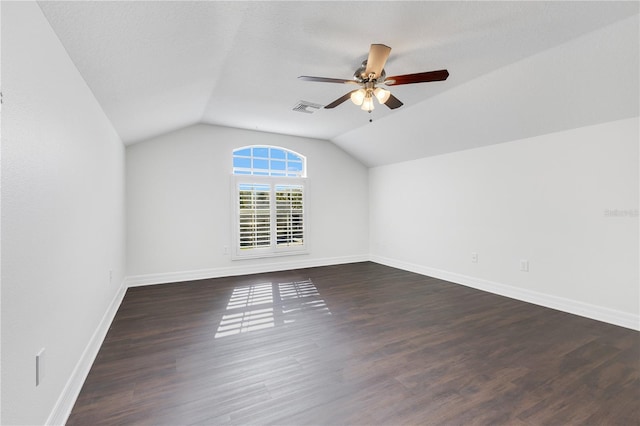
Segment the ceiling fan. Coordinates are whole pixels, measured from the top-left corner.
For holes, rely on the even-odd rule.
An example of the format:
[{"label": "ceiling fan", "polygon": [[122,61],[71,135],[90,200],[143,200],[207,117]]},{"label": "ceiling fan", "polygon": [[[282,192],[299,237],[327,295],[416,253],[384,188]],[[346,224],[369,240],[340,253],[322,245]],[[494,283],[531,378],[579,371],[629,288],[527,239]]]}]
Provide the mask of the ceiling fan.
[{"label": "ceiling fan", "polygon": [[331,78],[307,76],[298,76],[299,79],[307,81],[347,84],[353,84],[361,87],[342,96],[323,108],[329,109],[334,108],[349,99],[364,110],[370,112],[374,109],[374,97],[382,104],[384,104],[392,110],[404,105],[399,99],[392,95],[390,91],[378,86],[380,83],[389,86],[446,80],[449,75],[447,69],[418,73],[386,77],[384,66],[389,56],[391,48],[383,44],[372,44],[367,58],[355,72],[351,80]]}]

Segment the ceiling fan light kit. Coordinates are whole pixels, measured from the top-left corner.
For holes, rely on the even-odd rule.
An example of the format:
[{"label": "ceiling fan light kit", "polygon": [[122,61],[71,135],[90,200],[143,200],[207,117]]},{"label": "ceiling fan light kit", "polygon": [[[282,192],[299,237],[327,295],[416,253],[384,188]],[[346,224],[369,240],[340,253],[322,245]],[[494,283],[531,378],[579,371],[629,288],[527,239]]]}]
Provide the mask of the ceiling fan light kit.
[{"label": "ceiling fan light kit", "polygon": [[369,112],[375,109],[373,98],[375,97],[380,104],[385,104],[389,99],[391,95],[390,91],[379,87],[376,87],[375,89],[369,88],[362,88],[351,92],[350,97],[351,101],[356,105],[361,106],[361,109]]},{"label": "ceiling fan light kit", "polygon": [[446,80],[449,75],[447,69],[434,71],[401,75],[386,78],[384,67],[389,56],[391,48],[382,44],[371,44],[368,59],[355,71],[353,79],[349,80],[323,77],[301,76],[297,78],[307,81],[324,82],[359,85],[360,89],[353,90],[324,107],[326,109],[334,108],[349,99],[356,105],[361,106],[361,109],[370,112],[375,108],[373,100],[374,96],[382,104],[391,109],[397,109],[404,104],[387,90],[376,85],[383,84],[389,86]]}]

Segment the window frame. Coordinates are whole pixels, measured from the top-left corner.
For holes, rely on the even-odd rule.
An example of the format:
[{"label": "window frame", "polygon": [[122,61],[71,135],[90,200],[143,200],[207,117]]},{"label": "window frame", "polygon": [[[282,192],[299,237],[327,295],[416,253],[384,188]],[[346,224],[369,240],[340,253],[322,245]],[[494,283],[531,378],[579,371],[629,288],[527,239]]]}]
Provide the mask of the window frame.
[{"label": "window frame", "polygon": [[[231,219],[232,225],[231,260],[264,258],[291,255],[307,254],[309,249],[309,235],[308,182],[306,176],[306,158],[298,153],[281,147],[273,146],[254,145],[233,149],[232,158],[236,158],[235,152],[249,148],[271,148],[284,151],[286,156],[290,153],[298,157],[302,163],[302,169],[297,176],[276,176],[268,174],[234,174],[236,169],[233,160],[230,190],[233,215]],[[240,197],[241,185],[264,185],[269,187],[270,233],[269,246],[242,248],[240,239],[241,235],[241,218]],[[302,244],[278,244],[278,204],[276,198],[276,190],[281,186],[290,187],[300,187],[302,191],[301,199],[302,203]]]}]

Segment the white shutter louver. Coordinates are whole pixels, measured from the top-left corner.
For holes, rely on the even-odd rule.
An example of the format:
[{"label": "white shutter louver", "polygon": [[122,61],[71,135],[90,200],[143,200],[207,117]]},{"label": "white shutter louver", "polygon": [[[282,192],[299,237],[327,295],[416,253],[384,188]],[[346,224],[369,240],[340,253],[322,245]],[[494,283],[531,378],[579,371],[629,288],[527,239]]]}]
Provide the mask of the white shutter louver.
[{"label": "white shutter louver", "polygon": [[298,185],[277,185],[275,189],[276,203],[276,229],[277,247],[284,247],[299,246],[304,244],[304,216],[303,193],[303,187]]},{"label": "white shutter louver", "polygon": [[271,201],[270,186],[263,184],[240,184],[238,193],[239,211],[239,245],[240,249],[246,249],[264,247],[269,247],[271,244]]}]

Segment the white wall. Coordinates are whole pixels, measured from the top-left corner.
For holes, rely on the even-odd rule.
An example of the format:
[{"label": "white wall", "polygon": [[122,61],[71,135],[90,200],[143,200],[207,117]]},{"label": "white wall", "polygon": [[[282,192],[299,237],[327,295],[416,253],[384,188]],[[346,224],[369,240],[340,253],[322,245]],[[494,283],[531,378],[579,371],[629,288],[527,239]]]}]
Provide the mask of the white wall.
[{"label": "white wall", "polygon": [[[2,424],[42,424],[48,421],[61,422],[87,369],[88,342],[99,343],[94,337],[112,302],[117,299],[124,274],[124,149],[120,140],[47,22],[35,2],[2,2],[2,19],[3,124],[2,133],[2,312]],[[41,386],[35,387],[35,354],[45,347],[45,374]]]},{"label": "white wall", "polygon": [[[174,281],[288,268],[366,260],[368,255],[368,173],[365,167],[330,142],[326,141],[212,126],[203,124],[186,128],[148,141],[128,146],[126,152],[127,211],[127,267],[128,281],[131,285]],[[230,183],[232,149],[253,144],[276,145],[295,151],[307,157],[308,179],[307,194],[310,254],[259,259],[231,260],[230,254],[224,254],[224,246],[231,247],[231,211]]]},{"label": "white wall", "polygon": [[[487,290],[634,328],[639,328],[639,266],[638,235],[639,181],[638,118],[587,127],[501,144],[370,169],[370,237],[372,258],[377,261]],[[607,216],[605,211],[617,209],[637,215],[632,217]],[[529,272],[520,272],[520,259],[529,260]],[[478,252],[478,263],[471,263],[471,252]]]}]

